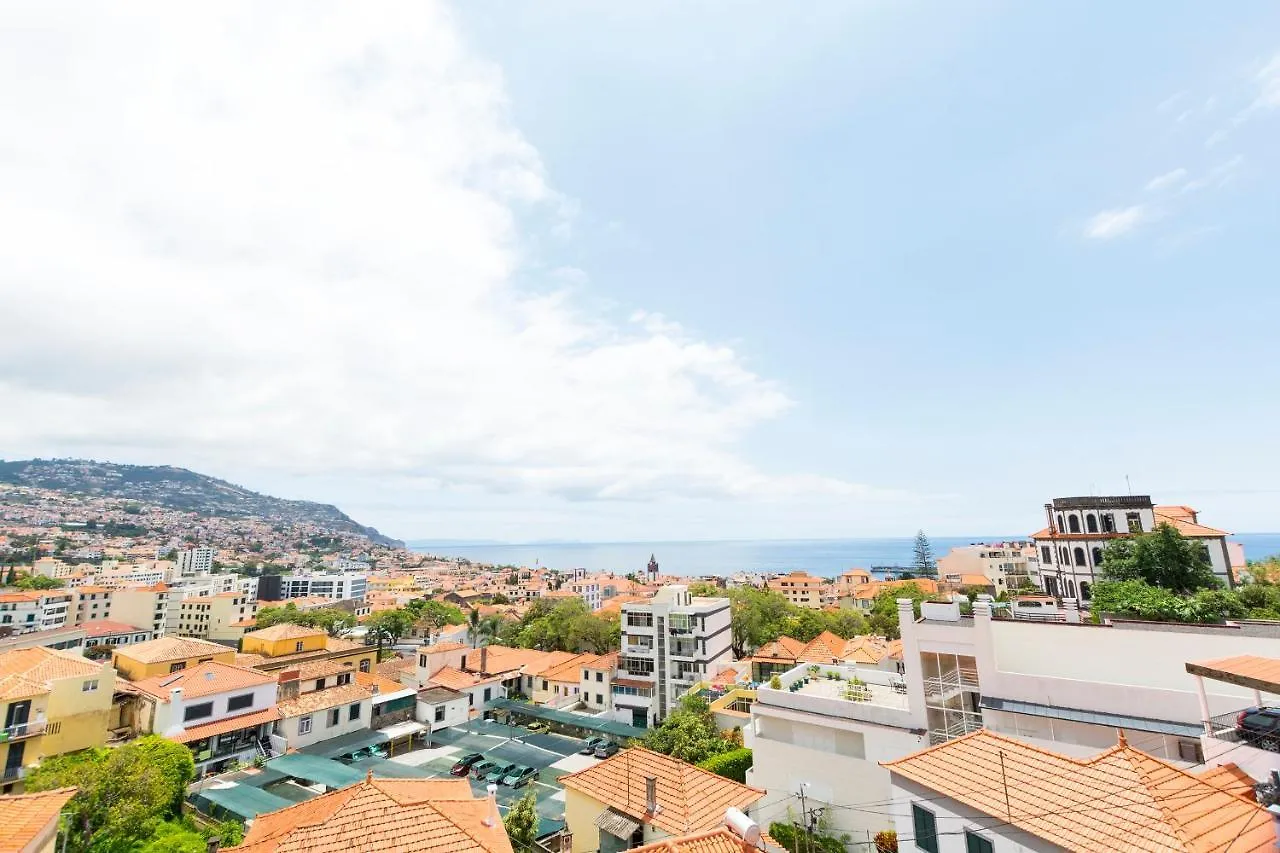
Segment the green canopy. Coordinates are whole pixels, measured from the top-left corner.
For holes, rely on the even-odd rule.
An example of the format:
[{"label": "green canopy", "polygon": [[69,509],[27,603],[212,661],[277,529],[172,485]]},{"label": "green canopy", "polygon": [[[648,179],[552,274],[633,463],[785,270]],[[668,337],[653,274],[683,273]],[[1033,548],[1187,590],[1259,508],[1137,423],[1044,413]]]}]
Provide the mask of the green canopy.
[{"label": "green canopy", "polygon": [[290,806],[293,802],[253,786],[234,784],[224,787],[207,787],[200,790],[194,797],[198,805],[204,805],[201,811],[211,812],[209,805],[222,809],[235,815],[244,820],[251,819],[261,814]]},{"label": "green canopy", "polygon": [[360,781],[364,777],[365,773],[334,760],[300,753],[291,753],[269,760],[265,765],[271,769],[310,783],[318,783],[332,789],[342,788]]},{"label": "green canopy", "polygon": [[497,698],[486,703],[486,709],[506,711],[592,732],[609,735],[618,738],[642,738],[647,733],[644,729],[612,720],[577,714],[504,698]]}]

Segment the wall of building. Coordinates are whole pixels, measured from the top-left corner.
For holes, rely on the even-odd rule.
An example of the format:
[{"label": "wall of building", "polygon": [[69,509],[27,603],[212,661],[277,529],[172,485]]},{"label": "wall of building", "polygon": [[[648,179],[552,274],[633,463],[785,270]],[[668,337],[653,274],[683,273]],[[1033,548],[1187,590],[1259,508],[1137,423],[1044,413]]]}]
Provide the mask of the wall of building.
[{"label": "wall of building", "polygon": [[[53,682],[46,704],[47,721],[59,723],[56,733],[46,733],[40,739],[39,751],[41,755],[54,755],[104,745],[106,741],[108,722],[111,713],[116,674],[105,661],[102,670],[92,676],[60,679]],[[28,761],[34,757],[32,748],[28,747],[26,757]],[[85,684],[95,682],[93,689],[85,690]]]},{"label": "wall of building", "polygon": [[[112,650],[112,664],[119,673],[127,679],[135,681],[150,677],[170,674],[174,663],[179,662],[170,660],[148,663],[130,657],[133,645]],[[234,665],[236,653],[232,648],[182,659],[188,669],[209,660]]]},{"label": "wall of building", "polygon": [[580,792],[566,787],[565,792],[565,819],[567,827],[572,834],[572,842],[571,853],[592,853],[600,848],[600,831],[594,821],[605,809],[604,805]]},{"label": "wall of building", "polygon": [[[468,718],[469,705],[465,695],[459,698],[440,703],[429,703],[418,700],[415,720],[428,726],[433,731],[467,723]],[[435,712],[438,707],[443,707],[444,711],[443,719],[435,720]]]},{"label": "wall of building", "polygon": [[279,730],[286,742],[289,749],[300,748],[346,734],[369,728],[371,717],[371,700],[367,698],[360,701],[360,713],[356,720],[348,720],[350,702],[339,706],[340,716],[337,726],[328,726],[330,708],[314,712],[310,716],[312,720],[312,730],[304,735],[299,730],[301,717],[291,717],[278,721]]},{"label": "wall of building", "polygon": [[[239,716],[268,709],[275,706],[277,699],[277,684],[269,683],[252,687],[191,698],[180,695],[174,696],[168,701],[156,701],[150,718],[145,717],[140,721],[147,725],[146,731],[167,735],[177,734],[186,728],[212,723],[230,717]],[[207,702],[213,702],[213,715],[185,722],[186,709],[190,706],[203,704]],[[228,707],[229,699],[248,693],[253,695],[252,705],[232,711]]]}]

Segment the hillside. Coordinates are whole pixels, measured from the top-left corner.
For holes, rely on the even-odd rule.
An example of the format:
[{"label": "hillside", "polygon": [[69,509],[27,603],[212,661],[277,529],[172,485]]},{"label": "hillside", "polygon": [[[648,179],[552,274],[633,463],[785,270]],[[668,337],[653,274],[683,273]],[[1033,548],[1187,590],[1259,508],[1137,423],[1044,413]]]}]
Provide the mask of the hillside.
[{"label": "hillside", "polygon": [[403,548],[403,543],[382,535],[374,528],[362,526],[332,505],[278,498],[261,494],[222,480],[180,468],[167,466],[140,466],[71,459],[0,461],[0,482],[74,493],[116,497],[214,516],[235,517],[254,516],[270,520],[310,523],[367,536],[376,543]]}]

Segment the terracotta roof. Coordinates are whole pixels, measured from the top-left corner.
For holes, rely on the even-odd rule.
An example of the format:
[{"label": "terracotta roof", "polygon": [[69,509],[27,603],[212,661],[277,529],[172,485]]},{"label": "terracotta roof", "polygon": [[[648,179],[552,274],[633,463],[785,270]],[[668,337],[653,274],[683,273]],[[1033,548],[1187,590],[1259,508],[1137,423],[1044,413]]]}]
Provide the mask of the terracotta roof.
[{"label": "terracotta roof", "polygon": [[305,627],[291,623],[279,623],[272,626],[247,633],[244,637],[272,641],[294,639],[299,639],[327,635],[323,629]]},{"label": "terracotta roof", "polygon": [[[560,777],[559,783],[614,809],[672,834],[679,834],[704,831],[720,824],[728,807],[733,806],[744,810],[765,795],[764,791],[749,787],[665,755],[638,747],[625,749],[587,769]],[[646,777],[657,777],[657,799],[659,808],[655,814],[644,813]]]},{"label": "terracotta roof", "polygon": [[208,641],[186,637],[168,636],[115,649],[116,655],[144,663],[158,663],[233,652],[232,648]]},{"label": "terracotta roof", "polygon": [[188,699],[235,690],[247,689],[275,682],[275,677],[251,668],[211,661],[174,673],[151,677],[133,682],[133,686],[138,690],[167,701],[171,690],[178,688],[183,689],[183,698]]},{"label": "terracotta roof", "polygon": [[1280,659],[1263,657],[1254,655],[1238,655],[1230,657],[1198,662],[1188,662],[1185,666],[1187,673],[1268,692],[1280,692]]},{"label": "terracotta roof", "polygon": [[805,646],[798,656],[799,660],[812,663],[834,663],[840,661],[846,643],[844,639],[829,631],[823,631]]},{"label": "terracotta roof", "polygon": [[454,651],[469,648],[467,644],[459,642],[440,642],[430,645],[422,646],[417,649],[418,653],[431,654]]},{"label": "terracotta roof", "polygon": [[1183,851],[1187,853],[1244,853],[1275,849],[1275,832],[1268,811],[1163,761],[1129,747],[1125,741],[1089,759],[1072,759],[984,729],[882,765],[892,772],[953,799],[967,807],[1011,824],[1014,828],[1071,851],[1110,853],[1114,851]]},{"label": "terracotta roof", "polygon": [[783,635],[757,649],[754,656],[759,657],[790,659],[795,659],[807,645],[802,641]]},{"label": "terracotta roof", "polygon": [[382,662],[375,665],[374,670],[378,673],[390,678],[399,678],[400,674],[407,671],[416,670],[416,660],[412,657],[401,658],[397,657]]},{"label": "terracotta roof", "polygon": [[255,667],[263,663],[269,659],[264,656],[257,654],[251,654],[237,653],[234,660],[236,665],[250,667]]},{"label": "terracotta roof", "polygon": [[92,638],[135,633],[149,633],[148,629],[142,628],[124,623],[105,619],[103,620],[91,620],[84,622],[80,625],[86,632],[88,638]]},{"label": "terracotta roof", "polygon": [[669,838],[631,849],[630,853],[758,853],[758,848],[749,844],[742,838],[723,826],[715,829],[693,834]]},{"label": "terracotta roof", "polygon": [[1252,800],[1254,796],[1255,780],[1233,762],[1206,769],[1195,775],[1212,785],[1230,793]]},{"label": "terracotta roof", "polygon": [[473,673],[464,672],[453,667],[442,667],[429,677],[428,684],[442,686],[457,690],[461,690],[484,683],[494,682],[500,680],[499,676],[482,677]]},{"label": "terracotta roof", "polygon": [[347,665],[340,661],[330,660],[321,660],[302,664],[298,667],[299,680],[306,680],[322,678],[347,672],[353,672],[356,668]]},{"label": "terracotta roof", "polygon": [[541,673],[541,677],[550,681],[577,683],[581,681],[581,670],[587,662],[593,662],[597,656],[593,654],[581,654],[548,669]]},{"label": "terracotta roof", "polygon": [[512,848],[501,820],[485,825],[490,808],[486,798],[474,799],[468,781],[459,779],[374,779],[370,776],[360,783],[277,811],[257,816],[240,846],[227,849],[239,853],[331,853],[397,851],[511,853]]},{"label": "terracotta roof", "polygon": [[17,853],[24,850],[49,830],[55,830],[48,837],[51,843],[55,837],[57,820],[62,808],[77,792],[77,788],[60,788],[37,793],[6,796],[0,796],[0,825],[6,829],[0,836],[0,853]]},{"label": "terracotta roof", "polygon": [[0,653],[0,700],[18,699],[36,696],[49,692],[53,682],[65,678],[100,676],[104,671],[104,665],[64,651],[37,646],[13,650]]},{"label": "terracotta roof", "polygon": [[355,672],[355,683],[371,688],[377,687],[377,694],[384,694],[402,690],[411,689],[397,680],[391,679],[378,674]]},{"label": "terracotta roof", "polygon": [[851,637],[846,643],[842,652],[842,660],[868,664],[877,664],[890,654],[892,644],[880,637],[868,635]]},{"label": "terracotta roof", "polygon": [[281,715],[278,708],[273,707],[261,711],[245,714],[187,728],[180,733],[167,738],[178,743],[188,743],[223,734],[260,725],[280,719]]},{"label": "terracotta roof", "polygon": [[1185,506],[1154,506],[1153,511],[1156,524],[1168,523],[1185,536],[1198,536],[1209,537],[1228,536],[1227,532],[1200,524],[1196,521],[1197,513],[1193,508]]},{"label": "terracotta roof", "polygon": [[277,705],[281,717],[295,717],[368,699],[372,694],[368,687],[353,683],[345,686],[327,688],[300,694],[296,698],[279,701]]}]

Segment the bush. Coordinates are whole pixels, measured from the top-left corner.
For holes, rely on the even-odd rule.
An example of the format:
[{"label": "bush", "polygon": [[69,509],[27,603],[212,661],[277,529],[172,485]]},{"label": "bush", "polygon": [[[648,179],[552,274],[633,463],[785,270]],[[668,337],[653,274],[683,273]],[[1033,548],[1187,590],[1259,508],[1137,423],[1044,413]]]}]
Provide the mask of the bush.
[{"label": "bush", "polygon": [[899,848],[896,831],[890,830],[885,830],[877,833],[874,838],[874,848],[877,853],[898,853]]},{"label": "bush", "polygon": [[775,674],[770,678],[769,685],[770,689],[780,690],[782,687],[781,681],[779,676]]},{"label": "bush", "polygon": [[781,822],[770,823],[768,834],[790,853],[847,853],[845,844],[841,840],[834,837],[820,834],[812,834],[796,828],[793,824]]},{"label": "bush", "polygon": [[739,748],[710,757],[697,766],[723,777],[745,784],[747,770],[753,766],[753,760],[752,751],[747,748]]}]

